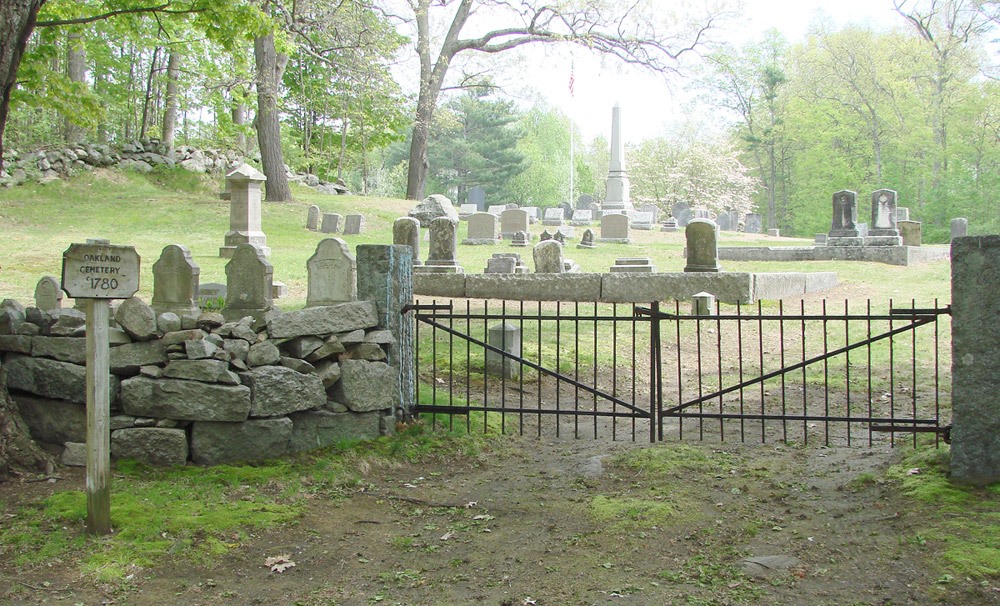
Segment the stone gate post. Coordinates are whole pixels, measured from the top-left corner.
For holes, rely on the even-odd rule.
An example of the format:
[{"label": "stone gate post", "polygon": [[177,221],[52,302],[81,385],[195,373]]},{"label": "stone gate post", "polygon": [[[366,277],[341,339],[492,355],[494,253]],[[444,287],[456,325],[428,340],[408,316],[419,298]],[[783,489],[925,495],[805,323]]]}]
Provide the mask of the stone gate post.
[{"label": "stone gate post", "polygon": [[1000,353],[997,348],[1000,337],[1000,272],[1000,235],[954,238],[951,245],[952,273],[952,387],[953,425],[951,433],[951,473],[953,481],[983,485],[1000,481]]}]

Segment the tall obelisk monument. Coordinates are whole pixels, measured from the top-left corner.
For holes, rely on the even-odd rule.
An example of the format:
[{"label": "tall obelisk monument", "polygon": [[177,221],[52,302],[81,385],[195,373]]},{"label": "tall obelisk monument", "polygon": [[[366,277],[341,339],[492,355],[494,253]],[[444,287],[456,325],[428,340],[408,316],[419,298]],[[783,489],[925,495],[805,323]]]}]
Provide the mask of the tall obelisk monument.
[{"label": "tall obelisk monument", "polygon": [[634,210],[630,201],[629,180],[626,173],[624,147],[621,131],[621,108],[617,102],[612,109],[612,127],[609,171],[606,181],[606,195],[602,208],[602,212],[613,211]]}]

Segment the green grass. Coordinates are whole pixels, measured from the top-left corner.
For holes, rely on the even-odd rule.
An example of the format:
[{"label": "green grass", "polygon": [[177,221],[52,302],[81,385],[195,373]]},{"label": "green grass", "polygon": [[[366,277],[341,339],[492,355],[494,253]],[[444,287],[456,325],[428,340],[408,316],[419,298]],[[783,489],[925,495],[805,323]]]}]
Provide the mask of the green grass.
[{"label": "green grass", "polygon": [[363,470],[401,460],[418,461],[436,457],[476,457],[486,442],[481,435],[458,436],[430,430],[426,425],[417,424],[394,436],[358,444],[340,446],[292,458],[242,465],[156,469],[130,461],[118,461],[112,484],[112,536],[91,539],[85,535],[86,495],[80,491],[61,491],[38,503],[26,504],[8,516],[0,530],[0,555],[18,566],[37,566],[56,558],[78,560],[81,574],[101,581],[120,582],[136,569],[154,566],[168,557],[203,565],[240,545],[253,531],[297,523],[309,493],[320,493],[337,499],[362,481]]},{"label": "green grass", "polygon": [[940,555],[945,572],[942,578],[1000,579],[1000,484],[979,488],[958,485],[950,482],[947,475],[948,451],[926,446],[908,453],[900,464],[889,469],[887,476],[898,484],[905,494],[924,507],[929,518],[926,530],[921,532],[921,542],[929,542]]}]

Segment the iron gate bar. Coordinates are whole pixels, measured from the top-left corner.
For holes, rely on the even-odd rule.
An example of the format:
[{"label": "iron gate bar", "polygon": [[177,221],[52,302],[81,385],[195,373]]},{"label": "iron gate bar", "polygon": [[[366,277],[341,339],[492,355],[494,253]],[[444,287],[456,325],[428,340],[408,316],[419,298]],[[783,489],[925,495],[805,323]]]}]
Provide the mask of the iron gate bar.
[{"label": "iron gate bar", "polygon": [[[858,423],[901,423],[917,425],[934,425],[938,424],[938,419],[903,419],[842,416],[808,415],[794,415],[754,413],[747,414],[735,413],[691,412],[682,412],[671,416],[684,418],[719,419],[737,419],[742,418],[750,420],[768,420],[807,421],[820,421]],[[923,431],[931,431],[929,428]]]},{"label": "iron gate bar", "polygon": [[[528,367],[545,374],[565,383],[578,387],[587,392],[622,406],[636,414],[640,418],[651,419],[651,413],[643,410],[615,396],[608,394],[554,371],[545,368],[540,365],[490,345],[471,336],[463,334],[449,327],[423,316],[418,315],[417,319],[421,322],[444,331],[453,336],[457,336],[473,344],[494,352],[511,359],[515,360]],[[443,316],[434,314],[434,318],[455,318],[447,314]],[[418,410],[428,410],[428,406],[418,405]],[[597,412],[589,412],[579,413],[585,415],[591,415]],[[510,411],[515,409],[502,408],[498,410]],[[475,410],[483,410],[483,407],[475,407]],[[561,412],[565,414],[568,411],[548,411],[552,412]],[[533,412],[547,412],[539,410]]]},{"label": "iron gate bar", "polygon": [[[800,368],[871,344],[932,322],[936,319],[936,315],[930,317],[914,315],[910,324],[840,348],[765,374],[761,376],[712,393],[667,409],[662,413],[669,416],[675,416],[678,412],[694,405],[702,404],[706,401],[719,397],[758,383],[762,385],[766,380],[784,375]],[[744,321],[753,319],[753,317],[741,316]],[[796,319],[796,316],[785,316],[784,319]],[[859,319],[863,316],[852,316],[853,319]],[[729,316],[734,319],[740,316]]]}]

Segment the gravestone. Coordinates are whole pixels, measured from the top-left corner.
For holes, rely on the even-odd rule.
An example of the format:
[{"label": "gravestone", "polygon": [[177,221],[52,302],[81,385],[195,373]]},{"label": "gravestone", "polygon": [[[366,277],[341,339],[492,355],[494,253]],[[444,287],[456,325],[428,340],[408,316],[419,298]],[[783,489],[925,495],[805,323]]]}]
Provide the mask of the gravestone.
[{"label": "gravestone", "polygon": [[712,220],[714,223],[717,215],[709,209],[702,207],[692,208],[690,212],[691,212],[691,219],[705,219]]},{"label": "gravestone", "polygon": [[605,181],[605,198],[600,210],[618,210],[622,209],[629,210],[633,208],[630,198],[630,184],[626,168],[626,158],[621,126],[621,107],[616,103],[612,110],[612,126],[610,148],[610,155],[608,175]]},{"label": "gravestone", "polygon": [[865,239],[865,246],[898,246],[903,244],[896,223],[896,208],[897,194],[894,190],[883,189],[873,192],[872,199],[871,224]]},{"label": "gravestone", "polygon": [[256,245],[266,257],[270,254],[270,250],[266,245],[266,237],[261,228],[261,187],[266,177],[251,166],[244,163],[226,175],[226,186],[230,194],[230,229],[225,233],[224,245],[219,252],[220,258],[231,258],[238,246],[247,243]]},{"label": "gravestone", "polygon": [[569,226],[559,226],[555,231],[562,234],[566,238],[571,238],[575,236],[575,232],[576,228]]},{"label": "gravestone", "polygon": [[909,207],[896,207],[896,217],[897,223],[900,221],[909,221],[910,219]]},{"label": "gravestone", "polygon": [[718,219],[718,224],[721,231],[736,231],[737,226],[736,213],[730,211],[726,211],[719,214]]},{"label": "gravestone", "polygon": [[543,226],[562,226],[564,217],[563,208],[556,207],[545,209],[542,222]]},{"label": "gravestone", "polygon": [[954,239],[960,237],[966,237],[968,229],[968,220],[965,218],[955,218],[950,221],[951,238]]},{"label": "gravestone", "polygon": [[39,280],[34,291],[34,300],[36,308],[45,312],[61,309],[63,294],[58,279],[51,276],[45,276]]},{"label": "gravestone", "polygon": [[528,234],[524,231],[515,233],[511,240],[511,247],[527,247],[529,243],[528,240]]},{"label": "gravestone", "polygon": [[756,213],[749,213],[745,216],[744,229],[744,233],[756,234],[760,234],[762,229],[762,218],[760,214]]},{"label": "gravestone", "polygon": [[558,206],[563,212],[563,219],[566,220],[570,219],[572,217],[574,210],[573,205],[569,202],[561,202]]},{"label": "gravestone", "polygon": [[341,215],[334,213],[324,213],[322,216],[321,228],[320,229],[321,233],[337,233],[340,229],[340,224],[342,219]]},{"label": "gravestone", "polygon": [[307,271],[308,279],[306,307],[328,306],[357,300],[357,273],[356,260],[350,252],[346,242],[338,238],[326,238],[319,242],[314,253],[307,261]]},{"label": "gravestone", "polygon": [[553,236],[552,235],[547,229],[544,229],[541,233],[539,237],[540,242],[541,241],[546,241],[551,240]]},{"label": "gravestone", "polygon": [[553,234],[552,239],[560,243],[561,244],[565,245],[566,236],[562,231],[558,230]]},{"label": "gravestone", "polygon": [[363,231],[364,225],[364,219],[363,215],[357,214],[346,215],[344,223],[344,235],[358,235]]},{"label": "gravestone", "polygon": [[495,216],[500,217],[501,213],[506,209],[506,205],[490,205],[488,208],[488,212],[495,215]]},{"label": "gravestone", "polygon": [[652,230],[654,223],[654,213],[641,211],[637,211],[632,214],[632,223],[631,227],[634,229],[643,230]]},{"label": "gravestone", "polygon": [[416,206],[407,213],[407,216],[417,219],[420,223],[421,227],[427,228],[434,219],[442,217],[446,217],[456,223],[460,220],[458,214],[451,201],[445,196],[438,194],[432,194],[424,199]]},{"label": "gravestone", "polygon": [[520,254],[516,253],[494,253],[491,258],[487,260],[487,266],[484,273],[493,273],[516,274],[529,273],[529,269],[522,261]]},{"label": "gravestone", "polygon": [[198,316],[201,312],[198,304],[200,269],[194,262],[190,251],[183,245],[168,245],[162,249],[160,257],[152,266],[153,280],[153,292],[151,306],[158,315],[167,312],[175,313],[179,316]]},{"label": "gravestone", "polygon": [[475,204],[462,204],[458,210],[459,220],[466,220],[472,215],[479,211]]},{"label": "gravestone", "polygon": [[198,303],[202,308],[209,304],[216,308],[220,308],[223,306],[219,302],[224,302],[227,297],[228,290],[226,284],[216,283],[205,283],[199,284],[198,293]]},{"label": "gravestone", "polygon": [[719,264],[717,239],[718,235],[718,227],[713,221],[705,219],[691,219],[685,230],[687,246],[687,262],[683,272],[720,272],[722,268]]},{"label": "gravestone", "polygon": [[651,222],[655,224],[659,223],[660,213],[660,208],[654,204],[648,203],[640,206],[638,209],[639,212],[648,213],[652,214],[652,218]]},{"label": "gravestone", "polygon": [[897,225],[901,235],[902,245],[907,246],[922,246],[922,226],[921,222],[905,220],[898,220]]},{"label": "gravestone", "polygon": [[678,229],[678,222],[676,218],[670,215],[664,222],[661,226],[660,231],[663,232],[676,232]]},{"label": "gravestone", "polygon": [[505,209],[500,216],[500,226],[501,238],[507,239],[512,237],[514,233],[521,231],[528,232],[530,222],[528,213],[522,209]]},{"label": "gravestone", "polygon": [[780,230],[777,228],[769,228],[767,231],[767,235],[770,237],[779,237],[780,235]]},{"label": "gravestone", "polygon": [[601,221],[601,235],[598,241],[603,242],[630,244],[630,218],[624,214],[607,214],[602,216]]},{"label": "gravestone", "polygon": [[824,246],[827,244],[828,234],[824,233],[815,233],[814,236],[814,245],[819,246]]},{"label": "gravestone", "polygon": [[470,204],[475,206],[475,212],[486,211],[486,192],[481,186],[475,186],[470,188],[467,195],[467,202]]},{"label": "gravestone", "polygon": [[588,228],[583,233],[581,241],[578,245],[577,243],[577,248],[591,249],[596,248],[594,234],[592,230]]},{"label": "gravestone", "polygon": [[593,212],[588,209],[579,209],[574,211],[569,225],[580,226],[589,226],[593,220]]},{"label": "gravestone", "polygon": [[715,296],[705,291],[694,294],[692,298],[692,308],[691,315],[698,316],[704,316],[713,315],[716,308],[715,301]]},{"label": "gravestone", "polygon": [[260,249],[252,244],[241,244],[236,249],[225,269],[227,280],[227,295],[223,315],[227,321],[235,321],[247,316],[251,316],[258,320],[262,319],[266,313],[273,308],[273,268]]},{"label": "gravestone", "polygon": [[419,258],[420,252],[420,224],[418,220],[412,217],[400,217],[393,222],[393,243],[396,245],[403,245],[410,246],[412,250],[412,259],[415,266],[423,263]]},{"label": "gravestone", "polygon": [[[501,322],[488,328],[488,344],[501,351],[516,357],[521,357],[521,330],[518,325],[510,322]],[[488,375],[494,375],[506,378],[516,378],[519,374],[520,365],[516,359],[488,349],[486,353],[486,370]]]},{"label": "gravestone", "polygon": [[462,245],[494,245],[500,242],[498,234],[498,221],[495,215],[485,212],[477,212],[469,217],[467,224],[467,238],[462,241]]},{"label": "gravestone", "polygon": [[456,225],[450,218],[440,217],[431,221],[429,232],[430,237],[428,258],[425,264],[414,268],[414,272],[431,273],[464,273],[464,269],[457,262],[457,242]]},{"label": "gravestone", "polygon": [[306,228],[311,231],[316,231],[319,226],[321,211],[317,205],[310,205],[308,209]]},{"label": "gravestone", "polygon": [[535,273],[564,273],[564,265],[562,253],[563,248],[561,244],[554,240],[548,240],[535,245],[533,251],[533,255],[535,267]]},{"label": "gravestone", "polygon": [[539,221],[539,211],[538,207],[523,207],[520,209],[527,213],[530,225]]},{"label": "gravestone", "polygon": [[615,260],[615,265],[609,268],[611,273],[655,273],[655,268],[650,258],[630,257],[628,258],[619,258]]},{"label": "gravestone", "polygon": [[841,238],[856,238],[860,235],[857,226],[857,193],[847,190],[843,190],[833,194],[832,205],[832,218],[831,229],[828,233],[830,239]]},{"label": "gravestone", "polygon": [[677,202],[672,208],[671,214],[677,221],[679,227],[684,228],[692,218],[690,206],[686,203],[682,202]]}]

